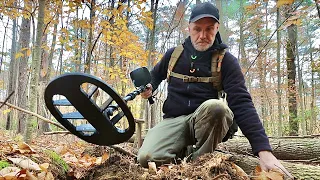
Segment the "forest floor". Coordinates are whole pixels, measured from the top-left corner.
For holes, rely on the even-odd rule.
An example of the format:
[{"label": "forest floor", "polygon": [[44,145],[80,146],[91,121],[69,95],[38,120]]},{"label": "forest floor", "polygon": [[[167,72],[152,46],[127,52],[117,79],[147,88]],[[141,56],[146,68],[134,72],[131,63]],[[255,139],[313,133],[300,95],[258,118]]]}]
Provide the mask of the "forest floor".
[{"label": "forest floor", "polygon": [[[233,163],[227,160],[227,158],[218,154],[208,154],[201,157],[198,160],[188,163],[184,161],[178,164],[170,164],[157,167],[151,162],[148,168],[143,168],[136,162],[136,158],[131,155],[126,155],[115,148],[93,145],[85,142],[72,135],[44,135],[36,137],[31,143],[27,144],[22,141],[23,137],[19,135],[14,135],[8,131],[0,130],[0,180],[32,179],[33,180],[41,179],[45,180],[58,179],[141,179],[282,179],[278,172],[270,172],[266,173],[256,168],[255,175],[248,176],[237,166]],[[137,148],[134,148],[132,143],[122,143],[116,147],[134,155],[137,153]]]}]

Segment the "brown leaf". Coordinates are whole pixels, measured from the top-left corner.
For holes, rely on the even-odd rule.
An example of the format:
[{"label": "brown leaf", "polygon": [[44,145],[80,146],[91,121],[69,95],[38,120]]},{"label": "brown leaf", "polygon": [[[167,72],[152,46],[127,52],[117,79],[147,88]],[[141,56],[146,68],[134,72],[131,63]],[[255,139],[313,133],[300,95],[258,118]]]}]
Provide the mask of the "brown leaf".
[{"label": "brown leaf", "polygon": [[41,170],[41,169],[38,164],[27,158],[21,159],[23,158],[9,158],[7,159],[11,161],[15,164],[24,169],[35,170]]},{"label": "brown leaf", "polygon": [[33,175],[34,174],[28,171],[26,171],[26,178],[29,180],[38,180],[38,178],[37,177]]},{"label": "brown leaf", "polygon": [[26,153],[35,153],[35,152],[29,145],[24,142],[20,142],[18,145],[19,147],[18,151],[23,154]]},{"label": "brown leaf", "polygon": [[7,167],[3,169],[0,171],[0,176],[6,177],[9,176],[15,176],[19,171],[20,173],[20,168],[16,167]]},{"label": "brown leaf", "polygon": [[47,172],[49,167],[49,163],[44,163],[39,166],[43,172],[44,171]]},{"label": "brown leaf", "polygon": [[65,162],[66,160],[66,163],[78,163],[79,161],[76,156],[68,152],[64,154],[63,153],[62,157]]},{"label": "brown leaf", "polygon": [[38,180],[54,180],[54,177],[52,173],[50,172],[42,172],[38,174]]},{"label": "brown leaf", "polygon": [[249,179],[248,175],[245,173],[243,169],[236,165],[237,164],[232,163],[233,170],[234,168],[236,171],[236,175],[239,177],[241,177],[245,179]]},{"label": "brown leaf", "polygon": [[107,160],[109,159],[109,153],[105,152],[104,153],[102,157],[102,163],[103,163]]},{"label": "brown leaf", "polygon": [[267,172],[266,171],[266,176],[272,180],[283,180],[284,178],[284,174],[279,171],[275,169],[274,169],[272,170],[271,170]]}]

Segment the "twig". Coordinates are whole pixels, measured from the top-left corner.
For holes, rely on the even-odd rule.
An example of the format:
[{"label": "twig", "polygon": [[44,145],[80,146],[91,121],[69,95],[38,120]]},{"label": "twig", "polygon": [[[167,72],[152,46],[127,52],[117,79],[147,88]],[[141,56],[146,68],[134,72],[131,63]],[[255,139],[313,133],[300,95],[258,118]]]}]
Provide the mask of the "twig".
[{"label": "twig", "polygon": [[13,90],[9,95],[4,101],[4,102],[1,104],[0,109],[3,107],[13,94],[14,92]]},{"label": "twig", "polygon": [[221,179],[223,177],[228,177],[230,175],[226,174],[220,174],[216,176],[211,180]]},{"label": "twig", "polygon": [[2,103],[8,106],[23,112],[29,114],[38,118],[41,120],[45,121],[46,122],[54,125],[64,130],[66,130],[63,126],[59,124],[44,117],[40,115],[35,113],[21,108],[12,104],[6,102],[0,101],[0,103]]},{"label": "twig", "polygon": [[61,134],[71,134],[71,132],[67,131],[56,131],[52,132],[43,132],[44,135],[48,135]]},{"label": "twig", "polygon": [[108,146],[114,149],[119,152],[129,156],[135,158],[138,156],[130,152],[125,150],[122,148],[118,146],[112,145]]}]

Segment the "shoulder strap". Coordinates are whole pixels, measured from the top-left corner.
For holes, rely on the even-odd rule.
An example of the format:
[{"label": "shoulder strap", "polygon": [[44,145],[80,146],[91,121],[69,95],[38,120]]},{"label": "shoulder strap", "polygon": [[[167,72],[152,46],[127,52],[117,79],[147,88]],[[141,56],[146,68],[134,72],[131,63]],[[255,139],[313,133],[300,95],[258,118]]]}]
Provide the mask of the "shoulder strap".
[{"label": "shoulder strap", "polygon": [[211,69],[213,80],[213,85],[218,91],[219,93],[223,88],[222,89],[221,76],[221,67],[222,61],[224,57],[226,50],[224,49],[222,50],[220,50],[213,53],[212,58],[211,65]]},{"label": "shoulder strap", "polygon": [[182,53],[183,49],[184,49],[182,45],[180,45],[176,47],[171,55],[171,57],[169,61],[167,73],[167,81],[169,81],[170,75],[177,61]]}]

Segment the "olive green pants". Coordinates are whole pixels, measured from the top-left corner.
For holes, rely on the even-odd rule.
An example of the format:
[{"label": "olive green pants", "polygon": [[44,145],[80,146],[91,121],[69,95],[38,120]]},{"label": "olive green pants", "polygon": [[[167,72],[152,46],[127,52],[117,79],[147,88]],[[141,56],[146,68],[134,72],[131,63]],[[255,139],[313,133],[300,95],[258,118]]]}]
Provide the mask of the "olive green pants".
[{"label": "olive green pants", "polygon": [[177,158],[177,154],[180,154],[189,145],[195,145],[195,150],[192,154],[192,160],[203,154],[213,152],[218,144],[222,141],[233,121],[233,113],[224,101],[215,99],[210,99],[201,104],[194,113],[188,115],[165,119],[159,123],[153,128],[149,130],[142,145],[138,153],[138,162],[144,167],[148,167],[148,162],[152,161],[159,165],[172,162]]}]

